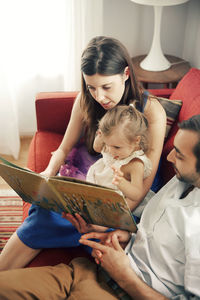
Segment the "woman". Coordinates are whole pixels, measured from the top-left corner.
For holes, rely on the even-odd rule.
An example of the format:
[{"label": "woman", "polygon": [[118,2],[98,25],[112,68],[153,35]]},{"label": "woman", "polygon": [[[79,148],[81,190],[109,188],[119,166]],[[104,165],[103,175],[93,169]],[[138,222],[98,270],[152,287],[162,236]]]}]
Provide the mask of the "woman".
[{"label": "woman", "polygon": [[[129,105],[135,99],[135,105],[138,110],[143,111],[149,125],[148,134],[150,143],[147,155],[152,162],[152,172],[144,181],[144,189],[140,199],[143,199],[152,185],[158,166],[162,150],[166,126],[166,116],[164,110],[161,105],[156,99],[149,96],[140,89],[135,78],[131,59],[125,47],[117,40],[112,38],[100,36],[92,39],[86,48],[83,52],[81,60],[82,86],[81,91],[76,100],[73,107],[70,121],[62,141],[58,149],[54,152],[46,169],[42,174],[51,176],[56,174],[71,150],[84,134],[88,152],[94,154],[94,150],[98,152],[97,148],[93,149],[93,143],[100,118],[104,115],[106,111],[117,105],[125,104]],[[0,270],[23,267],[39,253],[42,248],[63,247],[69,247],[79,245],[80,234],[70,222],[59,215],[36,206],[32,206],[29,212],[29,216],[13,235],[6,245],[0,256]],[[90,159],[90,164],[95,160]]]}]

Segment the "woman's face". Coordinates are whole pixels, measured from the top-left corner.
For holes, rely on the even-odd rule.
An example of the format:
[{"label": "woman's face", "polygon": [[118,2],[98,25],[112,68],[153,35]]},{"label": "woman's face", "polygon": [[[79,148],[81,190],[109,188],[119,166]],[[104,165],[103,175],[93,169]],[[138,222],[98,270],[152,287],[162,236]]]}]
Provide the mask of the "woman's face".
[{"label": "woman's face", "polygon": [[116,106],[120,101],[123,95],[125,88],[125,82],[128,78],[130,76],[128,76],[125,71],[124,74],[120,74],[109,76],[108,76],[97,74],[90,76],[83,74],[84,79],[87,87],[90,93],[95,100],[106,110],[108,110]]}]

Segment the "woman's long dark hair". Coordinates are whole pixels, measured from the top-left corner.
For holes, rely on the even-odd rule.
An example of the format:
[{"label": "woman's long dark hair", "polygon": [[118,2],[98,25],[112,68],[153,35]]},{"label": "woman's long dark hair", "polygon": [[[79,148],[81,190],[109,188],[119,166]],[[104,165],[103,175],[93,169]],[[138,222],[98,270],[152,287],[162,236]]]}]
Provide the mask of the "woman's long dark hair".
[{"label": "woman's long dark hair", "polygon": [[125,90],[121,100],[118,104],[124,104],[128,105],[132,102],[135,101],[135,106],[139,111],[143,111],[143,100],[134,74],[132,62],[131,58],[128,53],[127,49],[117,40],[113,38],[101,36],[97,36],[91,40],[86,48],[83,52],[81,59],[82,82],[81,93],[81,107],[83,111],[87,130],[86,139],[87,148],[90,153],[94,153],[93,147],[93,143],[96,131],[98,126],[98,122],[106,112],[98,102],[94,100],[87,88],[85,81],[83,77],[83,74],[90,76],[97,74],[110,76],[119,74],[123,75],[126,67],[130,68],[129,69],[129,77],[125,83]]}]

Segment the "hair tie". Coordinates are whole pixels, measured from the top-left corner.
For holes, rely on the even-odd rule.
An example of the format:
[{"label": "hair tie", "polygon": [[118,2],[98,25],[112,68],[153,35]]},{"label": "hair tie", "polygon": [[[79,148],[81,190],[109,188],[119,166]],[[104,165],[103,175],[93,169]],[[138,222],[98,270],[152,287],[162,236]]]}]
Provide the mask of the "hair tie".
[{"label": "hair tie", "polygon": [[128,107],[128,110],[129,114],[133,115],[135,107],[133,103],[130,103]]}]

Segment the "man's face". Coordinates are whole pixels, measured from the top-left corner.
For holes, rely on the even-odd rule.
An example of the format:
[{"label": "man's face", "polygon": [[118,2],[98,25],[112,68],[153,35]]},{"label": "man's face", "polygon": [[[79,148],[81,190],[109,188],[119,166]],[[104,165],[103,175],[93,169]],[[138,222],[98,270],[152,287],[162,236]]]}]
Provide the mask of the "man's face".
[{"label": "man's face", "polygon": [[188,130],[179,129],[175,137],[174,142],[174,147],[170,153],[169,153],[167,158],[173,165],[177,178],[181,181],[189,183],[195,186],[200,187],[200,174],[196,170],[196,165],[197,159],[193,152],[193,147],[197,144],[198,140],[198,134],[195,132]]}]

